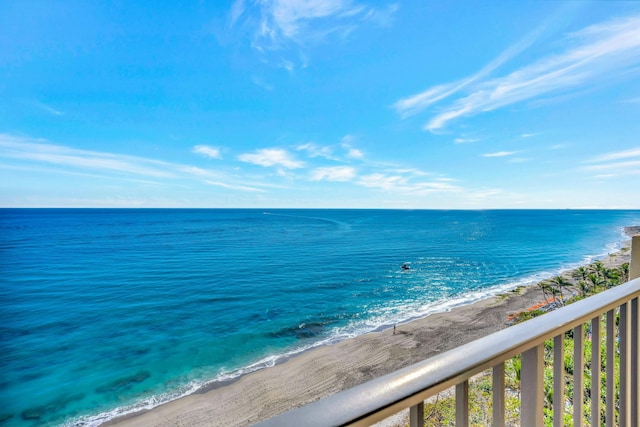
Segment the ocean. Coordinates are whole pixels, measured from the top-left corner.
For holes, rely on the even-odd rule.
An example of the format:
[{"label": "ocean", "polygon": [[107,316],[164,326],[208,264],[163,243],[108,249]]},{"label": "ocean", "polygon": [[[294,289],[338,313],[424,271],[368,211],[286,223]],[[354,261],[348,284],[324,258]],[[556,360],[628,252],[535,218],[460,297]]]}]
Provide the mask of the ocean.
[{"label": "ocean", "polygon": [[95,426],[116,416],[167,402],[216,382],[222,382],[273,365],[310,348],[326,345],[539,281],[606,255],[620,247],[624,226],[640,225],[640,211],[518,210],[454,211],[409,210],[183,209],[0,209],[0,426],[15,427],[60,425]]}]

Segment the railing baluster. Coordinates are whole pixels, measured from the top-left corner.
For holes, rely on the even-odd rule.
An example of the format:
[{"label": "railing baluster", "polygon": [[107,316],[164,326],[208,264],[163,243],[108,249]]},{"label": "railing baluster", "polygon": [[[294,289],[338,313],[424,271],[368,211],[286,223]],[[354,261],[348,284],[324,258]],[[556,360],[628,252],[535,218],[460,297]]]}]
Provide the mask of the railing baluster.
[{"label": "railing baluster", "polygon": [[493,393],[493,427],[505,427],[505,367],[504,363],[501,363],[493,367],[493,381],[492,385]]},{"label": "railing baluster", "polygon": [[554,358],[553,362],[554,366],[553,381],[554,392],[553,399],[553,427],[563,427],[564,425],[565,384],[564,373],[565,372],[564,357],[564,333],[554,337]]},{"label": "railing baluster", "polygon": [[421,402],[418,404],[410,407],[410,427],[424,427],[424,402]]},{"label": "railing baluster", "polygon": [[573,399],[573,426],[578,427],[583,425],[583,418],[584,410],[583,406],[584,382],[584,342],[583,325],[579,325],[574,328],[573,334],[574,336],[574,357],[573,378],[574,382]]},{"label": "railing baluster", "polygon": [[606,427],[615,427],[615,379],[614,375],[615,359],[616,355],[615,346],[616,339],[615,334],[615,310],[609,310],[606,315]]},{"label": "railing baluster", "polygon": [[600,326],[601,316],[598,316],[591,321],[591,339],[592,345],[591,368],[591,426],[599,426],[601,422],[601,368]]},{"label": "railing baluster", "polygon": [[543,409],[544,405],[543,400],[544,396],[543,392],[544,382],[544,345],[539,345],[522,353],[521,374],[521,426],[539,427],[543,427]]},{"label": "railing baluster", "polygon": [[631,346],[630,344],[631,358],[630,384],[631,390],[631,398],[630,402],[631,412],[631,425],[639,426],[640,422],[638,408],[640,405],[638,390],[638,377],[639,373],[638,368],[638,332],[639,328],[638,305],[638,298],[634,298],[631,302],[631,323],[630,327],[631,331]]},{"label": "railing baluster", "polygon": [[629,347],[629,314],[628,303],[625,303],[620,306],[619,339],[620,363],[620,400],[619,404],[620,410],[620,427],[626,427],[630,426],[630,413],[629,380],[628,376],[630,372],[629,365],[630,360]]},{"label": "railing baluster", "polygon": [[469,406],[468,391],[469,385],[468,381],[464,381],[456,385],[456,390],[455,394],[456,398],[456,427],[468,427],[469,423]]}]

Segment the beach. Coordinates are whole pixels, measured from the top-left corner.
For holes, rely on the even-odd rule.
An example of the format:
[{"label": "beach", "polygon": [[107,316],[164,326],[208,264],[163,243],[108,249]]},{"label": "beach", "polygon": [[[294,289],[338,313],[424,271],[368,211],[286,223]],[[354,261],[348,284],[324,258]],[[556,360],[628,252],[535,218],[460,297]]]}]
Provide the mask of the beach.
[{"label": "beach", "polygon": [[[305,352],[283,363],[244,376],[232,383],[196,393],[146,411],[113,420],[106,424],[122,427],[133,426],[247,426],[294,408],[344,390],[490,334],[509,326],[509,316],[531,307],[545,300],[539,286],[531,285],[439,313],[398,325],[378,332],[373,332]],[[629,242],[625,242],[623,248],[602,260],[606,267],[612,268],[630,261]],[[640,232],[639,227],[629,227],[625,230],[629,236]]]}]

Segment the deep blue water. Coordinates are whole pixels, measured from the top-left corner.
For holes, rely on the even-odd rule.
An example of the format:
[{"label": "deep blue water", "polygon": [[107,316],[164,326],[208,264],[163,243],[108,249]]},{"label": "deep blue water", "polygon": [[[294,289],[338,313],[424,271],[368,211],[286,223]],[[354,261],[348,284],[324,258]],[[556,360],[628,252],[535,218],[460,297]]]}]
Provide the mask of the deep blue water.
[{"label": "deep blue water", "polygon": [[[95,425],[119,413],[152,406],[191,392],[208,382],[228,379],[275,363],[288,355],[471,301],[525,283],[530,283],[612,252],[624,238],[621,227],[640,224],[640,211],[406,211],[378,210],[192,210],[42,209],[0,209],[0,426]],[[410,272],[399,268],[404,261],[411,264]]]}]

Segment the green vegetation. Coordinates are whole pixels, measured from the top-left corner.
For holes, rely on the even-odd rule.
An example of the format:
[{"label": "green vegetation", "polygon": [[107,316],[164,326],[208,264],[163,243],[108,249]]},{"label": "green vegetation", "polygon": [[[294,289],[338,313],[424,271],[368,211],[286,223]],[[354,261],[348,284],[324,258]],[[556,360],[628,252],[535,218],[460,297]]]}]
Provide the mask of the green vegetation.
[{"label": "green vegetation", "polygon": [[627,280],[629,273],[629,264],[626,263],[616,268],[606,268],[601,261],[597,261],[585,267],[580,267],[572,271],[570,276],[558,276],[538,283],[538,287],[542,290],[543,294],[549,303],[546,307],[530,311],[524,311],[513,317],[513,323],[518,323],[543,314],[549,310],[575,302],[623,283]]},{"label": "green vegetation", "polygon": [[[555,303],[551,307],[564,306],[625,282],[628,275],[629,263],[609,270],[600,262],[596,262],[586,267],[581,267],[573,271],[570,278],[559,276],[539,284],[546,296]],[[474,426],[492,425],[492,377],[490,371],[485,371],[469,381],[469,425]],[[520,355],[505,362],[505,417],[506,425],[519,425],[520,397]],[[425,426],[455,426],[455,394],[451,391],[446,391],[425,402]],[[565,333],[564,346],[564,370],[565,396],[562,408],[565,426],[573,425],[573,408],[576,401],[573,388],[574,360],[574,344],[573,329]],[[584,393],[579,399],[583,407],[585,425],[588,425],[591,417],[591,399],[592,393],[591,358],[593,347],[591,336],[590,323],[583,328],[584,356]],[[545,426],[552,426],[553,416],[553,340],[549,340],[544,343],[545,360],[544,379],[544,418]],[[615,360],[611,361],[606,360],[606,337],[601,332],[600,347],[601,362],[600,385],[601,407],[601,423],[604,423],[606,372],[606,363],[614,363],[616,395],[619,389],[619,351],[616,350]],[[545,313],[544,309],[524,311],[514,319],[518,323]],[[605,330],[604,319],[601,319],[601,331]],[[618,419],[613,423],[617,425]]]}]

